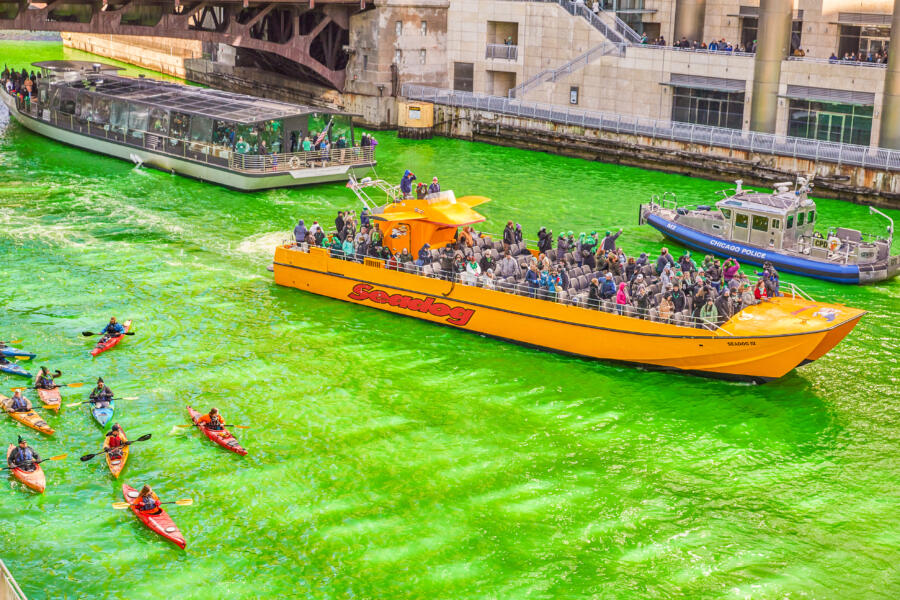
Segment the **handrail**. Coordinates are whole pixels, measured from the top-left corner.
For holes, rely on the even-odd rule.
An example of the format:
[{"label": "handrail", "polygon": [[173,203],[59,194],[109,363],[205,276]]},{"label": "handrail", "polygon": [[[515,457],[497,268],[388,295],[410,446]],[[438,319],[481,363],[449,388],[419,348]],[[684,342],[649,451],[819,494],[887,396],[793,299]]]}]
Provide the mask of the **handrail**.
[{"label": "handrail", "polygon": [[[551,3],[557,4],[574,16],[579,16],[585,19],[595,28],[611,41],[630,45],[639,43],[642,37],[612,11],[608,11],[599,6],[597,14],[583,4],[577,4],[571,0],[514,0],[530,2]],[[610,20],[611,24],[604,23],[603,16]]]},{"label": "handrail", "polygon": [[27,599],[1,558],[0,560],[0,598],[7,600],[27,600]]},{"label": "handrail", "polygon": [[520,93],[523,97],[530,90],[548,81],[556,81],[562,74],[569,74],[593,61],[597,55],[603,56],[618,53],[621,57],[625,52],[626,44],[622,43],[604,42],[592,48],[586,52],[554,69],[545,69],[516,87],[509,89],[508,98],[516,98]]},{"label": "handrail", "polygon": [[524,100],[408,84],[403,84],[401,94],[406,98],[455,107],[505,114],[516,117],[563,124],[645,138],[685,142],[745,151],[807,159],[821,163],[842,164],[883,169],[889,171],[900,171],[900,151],[882,148],[822,141],[811,139],[686,123],[651,119],[635,116],[580,109],[558,105],[530,102]]},{"label": "handrail", "polygon": [[517,60],[518,56],[518,46],[496,43],[486,45],[485,59],[496,59]]},{"label": "handrail", "polygon": [[888,65],[884,63],[871,62],[867,61],[851,60],[840,58],[833,59],[829,58],[818,58],[806,56],[802,57],[794,56],[789,56],[785,59],[789,61],[814,62],[813,63],[838,65],[851,66],[860,66],[886,69]]},{"label": "handrail", "polygon": [[[332,258],[371,265],[373,260],[381,264],[382,268],[395,270],[424,277],[453,281],[458,284],[484,288],[506,293],[525,296],[591,310],[599,310],[610,313],[618,313],[618,307],[613,300],[599,301],[597,308],[587,305],[587,298],[580,299],[585,289],[576,289],[576,296],[569,298],[567,289],[552,293],[540,288],[521,283],[497,278],[492,280],[484,275],[474,277],[466,273],[447,272],[439,267],[439,259],[433,260],[427,265],[419,266],[414,261],[401,263],[394,256],[389,263],[380,257],[364,254],[352,253],[350,259],[346,258],[347,254],[331,249],[326,240],[322,246],[316,246],[327,250]],[[642,309],[630,303],[624,306],[622,316],[695,329],[700,328],[722,333],[731,336],[735,335],[722,328],[722,324],[697,317],[674,313],[672,317],[664,321],[659,320],[657,307]],[[312,246],[306,243],[298,244],[293,240],[283,240],[282,245],[295,251],[308,252]],[[733,313],[732,318],[742,309]]]}]

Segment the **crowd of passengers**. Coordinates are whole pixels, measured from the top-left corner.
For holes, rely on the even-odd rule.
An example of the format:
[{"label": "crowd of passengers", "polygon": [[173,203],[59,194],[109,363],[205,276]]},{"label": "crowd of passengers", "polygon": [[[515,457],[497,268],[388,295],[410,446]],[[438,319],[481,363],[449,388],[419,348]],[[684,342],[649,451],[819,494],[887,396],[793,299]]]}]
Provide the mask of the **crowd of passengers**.
[{"label": "crowd of passengers", "polygon": [[724,323],[743,308],[780,294],[778,271],[768,263],[753,284],[734,258],[720,259],[707,255],[698,265],[688,250],[676,259],[665,247],[655,260],[642,253],[636,257],[628,255],[615,243],[623,231],[607,232],[601,239],[595,231],[575,237],[572,231],[561,234],[554,241],[553,232],[543,228],[538,232],[538,256],[533,255],[526,247],[521,226],[508,221],[501,239],[496,240],[467,226],[462,228],[451,243],[440,249],[431,248],[427,242],[414,256],[405,248],[395,254],[385,245],[381,229],[372,225],[370,213],[364,209],[357,218],[354,211],[340,211],[334,223],[336,229],[328,234],[316,220],[308,228],[302,219],[294,229],[295,242],[303,249],[317,246],[329,249],[332,257],[359,262],[368,257],[384,260],[386,268],[435,277],[468,285],[503,291],[661,322],[713,328]]},{"label": "crowd of passengers", "polygon": [[40,71],[36,74],[33,70],[29,73],[24,67],[21,71],[11,70],[5,64],[4,68],[0,75],[0,83],[8,94],[15,96],[19,99],[20,103],[29,107],[38,82],[41,77]]}]

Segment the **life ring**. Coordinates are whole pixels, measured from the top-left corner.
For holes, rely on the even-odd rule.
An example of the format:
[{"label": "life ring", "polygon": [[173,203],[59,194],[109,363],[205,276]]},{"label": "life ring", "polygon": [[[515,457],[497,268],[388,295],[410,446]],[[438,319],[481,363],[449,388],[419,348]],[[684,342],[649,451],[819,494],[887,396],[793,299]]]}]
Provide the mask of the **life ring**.
[{"label": "life ring", "polygon": [[835,252],[841,247],[842,243],[839,238],[835,236],[828,237],[828,247],[830,251]]},{"label": "life ring", "polygon": [[299,169],[301,165],[301,163],[298,157],[294,156],[289,160],[289,164],[292,169]]}]

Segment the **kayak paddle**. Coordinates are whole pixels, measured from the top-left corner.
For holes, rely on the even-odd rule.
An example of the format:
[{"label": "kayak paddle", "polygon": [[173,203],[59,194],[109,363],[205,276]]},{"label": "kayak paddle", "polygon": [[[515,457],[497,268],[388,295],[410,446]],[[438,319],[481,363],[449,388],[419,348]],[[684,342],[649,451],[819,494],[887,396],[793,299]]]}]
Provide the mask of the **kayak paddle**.
[{"label": "kayak paddle", "polygon": [[[92,459],[97,456],[108,452],[116,448],[108,447],[101,451],[101,452],[90,454],[85,455],[79,458],[82,462],[86,462]],[[124,446],[128,446],[136,442],[149,440],[152,436],[152,434],[146,434],[134,440],[129,440],[123,443],[120,447]]]},{"label": "kayak paddle", "polygon": [[[120,400],[138,400],[140,397],[113,397],[111,400],[117,401]],[[86,401],[78,402],[65,405],[68,407],[75,407],[83,404],[92,403],[91,399]]]},{"label": "kayak paddle", "polygon": [[15,340],[3,342],[0,342],[0,345],[16,345],[22,343],[23,339],[19,339]]},{"label": "kayak paddle", "polygon": [[[64,387],[74,388],[78,388],[84,386],[84,383],[78,382],[80,383],[74,383],[58,385],[54,385],[52,389],[56,389]],[[19,387],[11,388],[11,390],[16,391],[32,390],[39,389],[44,389],[31,386],[29,387]]]},{"label": "kayak paddle", "polygon": [[[83,336],[88,337],[98,335],[105,335],[102,333],[96,333],[88,331],[83,331],[82,334]],[[119,335],[126,335],[131,336],[135,335],[135,332],[131,331],[127,332],[125,332]]]},{"label": "kayak paddle", "polygon": [[[175,501],[160,502],[161,505],[174,504],[180,506],[189,506],[193,505],[193,499],[188,498]],[[117,502],[112,504],[112,507],[117,510],[121,510],[126,509],[131,507],[131,504],[127,502]]]},{"label": "kayak paddle", "polygon": [[[247,429],[251,428],[249,426],[226,424],[227,429],[228,428]],[[176,425],[176,427],[181,428],[188,428],[193,427],[198,425],[195,423],[190,425],[184,424],[180,425]]]},{"label": "kayak paddle", "polygon": [[[32,463],[35,464],[39,464],[48,461],[58,461],[67,458],[68,454],[64,454],[51,457],[38,461]],[[12,468],[8,467],[9,466],[0,468],[0,470],[8,470]]]}]

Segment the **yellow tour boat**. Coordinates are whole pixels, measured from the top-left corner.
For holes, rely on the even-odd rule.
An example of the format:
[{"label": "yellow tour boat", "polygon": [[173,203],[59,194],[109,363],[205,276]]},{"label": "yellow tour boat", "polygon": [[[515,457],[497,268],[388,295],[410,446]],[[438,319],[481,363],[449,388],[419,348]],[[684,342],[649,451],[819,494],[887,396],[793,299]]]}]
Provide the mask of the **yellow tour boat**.
[{"label": "yellow tour boat", "polygon": [[[641,316],[630,306],[619,315],[616,305],[607,301],[594,308],[585,303],[586,290],[571,289],[549,300],[531,295],[520,286],[448,277],[432,264],[422,266],[367,256],[348,255],[323,247],[286,242],[275,249],[273,271],[276,284],[546,350],[591,358],[741,380],[766,381],[781,377],[800,365],[819,359],[849,334],[866,312],[842,305],[814,301],[794,286],[782,285],[782,295],[742,308],[723,323],[698,323],[685,314],[663,319],[652,311]],[[404,199],[396,188],[382,181],[351,179],[349,185],[371,212],[371,220],[383,236],[382,244],[396,254],[404,249],[413,254],[428,242],[433,252],[453,242],[458,228],[486,220],[472,208],[489,200],[479,196],[455,198],[452,192],[443,192],[420,199]],[[384,191],[389,202],[377,207],[366,192],[373,188]],[[495,242],[487,235],[478,235],[472,251],[483,250]],[[512,249],[522,251],[526,261],[538,253],[521,244]]]}]

